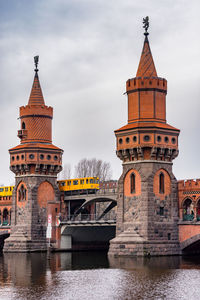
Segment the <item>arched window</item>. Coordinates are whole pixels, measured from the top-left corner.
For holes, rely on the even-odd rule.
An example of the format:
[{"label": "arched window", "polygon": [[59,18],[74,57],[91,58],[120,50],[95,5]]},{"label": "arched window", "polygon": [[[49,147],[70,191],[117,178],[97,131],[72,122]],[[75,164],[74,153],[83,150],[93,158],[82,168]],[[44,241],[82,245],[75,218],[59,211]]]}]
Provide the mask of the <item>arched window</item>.
[{"label": "arched window", "polygon": [[22,129],[26,129],[25,123],[23,121],[22,124]]},{"label": "arched window", "polygon": [[194,219],[194,206],[191,199],[187,198],[184,202],[183,207],[183,220],[188,221],[190,221]]},{"label": "arched window", "polygon": [[164,174],[161,172],[159,176],[159,192],[163,194],[164,192]]},{"label": "arched window", "polygon": [[197,221],[200,221],[200,198],[197,204]]},{"label": "arched window", "polygon": [[1,225],[8,225],[8,211],[6,207],[3,211],[3,224]]},{"label": "arched window", "polygon": [[27,195],[26,190],[23,184],[22,184],[19,190],[18,191],[18,201],[25,201],[26,199],[26,195],[27,197],[26,193]]},{"label": "arched window", "polygon": [[132,195],[134,192],[135,194],[136,189],[135,191],[135,174],[133,173],[131,173],[130,180],[130,187]]}]

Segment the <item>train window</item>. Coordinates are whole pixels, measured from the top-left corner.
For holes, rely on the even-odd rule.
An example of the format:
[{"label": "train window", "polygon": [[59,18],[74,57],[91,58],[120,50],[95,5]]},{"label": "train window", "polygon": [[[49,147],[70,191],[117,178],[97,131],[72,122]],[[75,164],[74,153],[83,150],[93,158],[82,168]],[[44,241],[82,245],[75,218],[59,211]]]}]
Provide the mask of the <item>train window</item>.
[{"label": "train window", "polygon": [[88,179],[86,179],[86,184],[88,184]]},{"label": "train window", "polygon": [[0,188],[0,192],[3,192],[4,190],[4,188]]},{"label": "train window", "polygon": [[65,186],[65,182],[61,182],[61,186]]},{"label": "train window", "polygon": [[80,184],[84,184],[84,180],[82,178],[80,181]]},{"label": "train window", "polygon": [[97,179],[96,183],[99,184],[99,180]]},{"label": "train window", "polygon": [[12,191],[12,187],[10,187],[10,191]]},{"label": "train window", "polygon": [[67,184],[69,187],[71,185],[71,181],[68,181]]},{"label": "train window", "polygon": [[90,183],[93,183],[93,179],[90,179]]},{"label": "train window", "polygon": [[5,191],[8,192],[8,188],[5,188]]},{"label": "train window", "polygon": [[78,180],[73,180],[73,185],[78,185]]}]

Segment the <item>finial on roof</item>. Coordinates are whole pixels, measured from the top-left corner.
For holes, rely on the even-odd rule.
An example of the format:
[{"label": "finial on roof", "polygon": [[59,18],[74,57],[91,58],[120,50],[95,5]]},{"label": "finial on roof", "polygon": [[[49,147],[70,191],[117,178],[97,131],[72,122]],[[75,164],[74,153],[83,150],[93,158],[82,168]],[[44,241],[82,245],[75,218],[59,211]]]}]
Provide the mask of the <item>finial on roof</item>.
[{"label": "finial on roof", "polygon": [[36,74],[38,71],[38,70],[37,66],[38,68],[39,56],[36,56],[34,57],[35,69]]},{"label": "finial on roof", "polygon": [[149,18],[147,15],[146,18],[143,18],[143,25],[144,23],[143,27],[145,30],[145,31],[144,35],[147,36],[150,34],[147,32],[149,27]]}]

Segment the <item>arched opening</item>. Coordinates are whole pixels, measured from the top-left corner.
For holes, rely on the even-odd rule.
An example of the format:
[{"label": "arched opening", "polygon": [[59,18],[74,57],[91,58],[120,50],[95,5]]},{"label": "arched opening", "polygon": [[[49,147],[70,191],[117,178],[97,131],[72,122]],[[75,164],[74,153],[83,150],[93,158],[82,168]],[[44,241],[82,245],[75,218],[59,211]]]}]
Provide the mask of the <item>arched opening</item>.
[{"label": "arched opening", "polygon": [[161,172],[159,176],[159,193],[164,194],[164,174]]},{"label": "arched opening", "polygon": [[6,207],[3,211],[3,221],[2,225],[4,226],[8,225],[8,211]]},{"label": "arched opening", "polygon": [[19,189],[18,192],[18,201],[26,201],[27,193],[27,192],[23,184],[22,184]]},{"label": "arched opening", "polygon": [[197,204],[197,211],[196,209],[197,217],[197,221],[200,221],[200,198]]},{"label": "arched opening", "polygon": [[26,127],[25,122],[22,122],[22,128],[23,130],[27,128]]},{"label": "arched opening", "polygon": [[131,194],[135,193],[136,189],[134,188],[136,188],[135,183],[135,174],[133,173],[131,173],[130,180],[130,182]]},{"label": "arched opening", "polygon": [[192,200],[188,198],[184,201],[183,206],[183,220],[186,221],[190,221],[194,219],[194,207],[192,203]]}]

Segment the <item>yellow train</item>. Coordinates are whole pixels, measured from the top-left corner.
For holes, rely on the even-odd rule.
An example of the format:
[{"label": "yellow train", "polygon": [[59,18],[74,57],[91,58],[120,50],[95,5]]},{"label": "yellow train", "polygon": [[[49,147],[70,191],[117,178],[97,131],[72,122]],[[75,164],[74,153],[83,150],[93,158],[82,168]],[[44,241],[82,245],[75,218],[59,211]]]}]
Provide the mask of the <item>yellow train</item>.
[{"label": "yellow train", "polygon": [[[84,178],[79,178],[64,180],[59,180],[57,181],[59,188],[60,191],[64,191],[66,196],[67,195],[84,194],[91,193],[95,193],[98,189],[99,191],[99,178],[97,177],[88,177]],[[14,186],[3,186],[1,187],[0,188],[0,199],[11,199],[8,197],[11,197]]]},{"label": "yellow train", "polygon": [[97,177],[87,177],[83,178],[79,178],[64,180],[60,180],[56,182],[58,182],[59,190],[65,192],[65,195],[73,195],[80,194],[95,193],[98,189],[99,191],[99,178]]},{"label": "yellow train", "polygon": [[12,192],[14,188],[14,186],[4,186],[0,187],[0,199],[2,199],[2,197],[6,197],[5,199],[9,199],[10,198],[7,198],[12,196]]}]

